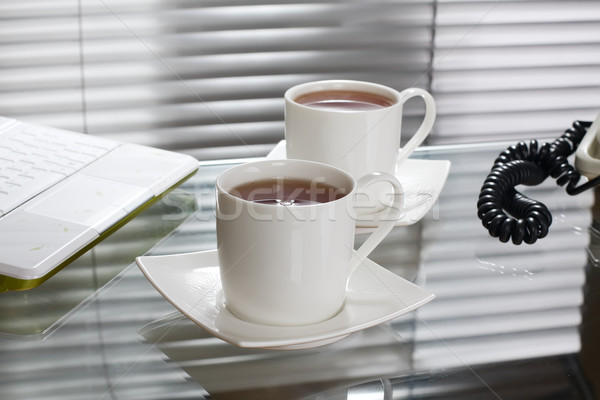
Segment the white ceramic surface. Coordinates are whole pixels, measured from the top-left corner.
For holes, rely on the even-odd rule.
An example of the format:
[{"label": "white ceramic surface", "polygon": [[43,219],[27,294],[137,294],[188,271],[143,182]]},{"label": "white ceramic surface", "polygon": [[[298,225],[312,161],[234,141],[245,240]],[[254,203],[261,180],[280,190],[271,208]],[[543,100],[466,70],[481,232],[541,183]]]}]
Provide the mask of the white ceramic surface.
[{"label": "white ceramic surface", "polygon": [[219,271],[217,252],[213,250],[203,252],[158,256],[143,256],[136,259],[137,264],[145,276],[160,293],[180,311],[190,319],[213,335],[232,344],[242,347],[280,349],[302,349],[320,346],[337,341],[355,332],[383,323],[415,309],[431,301],[436,296],[396,275],[368,259],[360,265],[349,281],[344,306],[338,314],[326,321],[310,325],[291,327],[265,326],[240,320],[229,311],[223,301]]},{"label": "white ceramic surface", "polygon": [[[404,192],[404,201],[402,213],[395,226],[406,226],[414,224],[423,218],[431,209],[439,197],[447,179],[451,164],[449,160],[432,160],[408,159],[397,167],[396,177],[402,185]],[[380,223],[375,219],[369,219],[361,217],[357,222],[357,228],[356,233],[360,234],[370,232]],[[281,140],[265,158],[272,160],[287,158],[285,140]]]}]

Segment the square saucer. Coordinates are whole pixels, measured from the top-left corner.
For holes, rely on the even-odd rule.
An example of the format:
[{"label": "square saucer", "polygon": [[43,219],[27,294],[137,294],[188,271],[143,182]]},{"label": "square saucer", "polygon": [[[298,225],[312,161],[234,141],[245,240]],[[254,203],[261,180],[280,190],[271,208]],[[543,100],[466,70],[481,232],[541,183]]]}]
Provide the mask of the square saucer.
[{"label": "square saucer", "polygon": [[222,296],[217,254],[216,250],[172,255],[136,257],[136,263],[146,277],[162,296],[191,320],[213,335],[225,341],[240,347],[290,350],[312,348],[335,342],[355,332],[383,323],[416,309],[432,300],[435,296],[431,293],[389,271],[368,259],[359,266],[349,281],[346,301],[341,311],[331,319],[315,324],[291,327],[259,325],[239,319],[227,309]]},{"label": "square saucer", "polygon": [[[395,176],[400,182],[404,190],[404,206],[396,226],[406,226],[414,224],[421,220],[433,206],[439,197],[448,176],[451,164],[449,160],[436,160],[414,159],[409,158],[399,165]],[[362,217],[357,220],[357,234],[370,232],[378,226],[377,218],[370,219]],[[265,158],[274,160],[286,158],[286,142],[282,139]]]}]

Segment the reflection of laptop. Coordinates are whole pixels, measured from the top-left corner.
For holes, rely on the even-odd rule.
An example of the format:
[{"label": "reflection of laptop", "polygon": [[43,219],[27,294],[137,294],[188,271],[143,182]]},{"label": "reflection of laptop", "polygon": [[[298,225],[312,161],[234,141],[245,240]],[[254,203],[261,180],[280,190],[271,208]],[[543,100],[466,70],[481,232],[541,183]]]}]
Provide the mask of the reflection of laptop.
[{"label": "reflection of laptop", "polygon": [[190,156],[143,146],[122,143],[93,136],[40,126],[0,117],[0,280],[14,280],[15,285],[26,287],[22,282],[41,280],[82,250],[110,231],[114,227],[197,169],[198,161]]}]

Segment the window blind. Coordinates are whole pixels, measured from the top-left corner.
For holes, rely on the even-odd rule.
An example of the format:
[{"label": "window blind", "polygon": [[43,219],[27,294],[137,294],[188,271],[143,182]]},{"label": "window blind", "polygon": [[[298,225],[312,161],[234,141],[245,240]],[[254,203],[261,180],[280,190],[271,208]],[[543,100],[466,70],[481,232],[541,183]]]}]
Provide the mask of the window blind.
[{"label": "window blind", "polygon": [[600,4],[596,1],[463,1],[441,0],[437,2],[434,53],[432,67],[432,90],[438,105],[438,115],[434,134],[429,138],[432,144],[558,137],[575,120],[593,120],[600,111]]},{"label": "window blind", "polygon": [[[191,153],[201,159],[265,155],[283,136],[283,93],[288,87],[310,80],[334,78],[368,80],[392,86],[400,90],[410,86],[429,88],[433,14],[433,1],[306,1],[299,3],[272,1],[160,1],[118,0],[42,1],[25,0],[17,2],[0,2],[0,61],[3,71],[0,81],[0,114],[112,138]],[[404,130],[414,131],[422,118],[423,108],[416,100],[405,108]]]},{"label": "window blind", "polygon": [[[226,1],[52,0],[0,1],[0,114],[31,121],[191,153],[203,159],[263,155],[283,136],[283,92],[292,85],[314,79],[342,78],[371,80],[401,89],[415,85],[430,90],[438,103],[438,117],[428,143],[441,144],[558,136],[575,119],[593,119],[600,108],[600,3],[593,1],[451,1],[307,1],[292,4],[279,1]],[[423,114],[419,104],[408,105],[403,130],[413,132]]]}]

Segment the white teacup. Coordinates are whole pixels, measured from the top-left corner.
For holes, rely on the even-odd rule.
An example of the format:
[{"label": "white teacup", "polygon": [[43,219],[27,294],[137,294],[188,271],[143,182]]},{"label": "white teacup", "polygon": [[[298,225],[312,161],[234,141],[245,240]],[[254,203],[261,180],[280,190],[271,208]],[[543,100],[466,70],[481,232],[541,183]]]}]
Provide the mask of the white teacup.
[{"label": "white teacup", "polygon": [[[434,123],[436,112],[434,98],[426,91],[419,88],[409,88],[399,92],[386,86],[367,82],[344,80],[330,80],[304,83],[288,89],[285,94],[285,133],[287,158],[317,161],[338,167],[350,173],[356,180],[371,172],[381,171],[395,176],[397,166],[403,162],[427,137]],[[407,143],[400,149],[403,106],[407,100],[417,96],[425,101],[425,116],[420,126]],[[387,185],[379,185],[366,192],[369,198],[374,197],[380,203]],[[376,204],[372,211],[379,211],[383,205]]]},{"label": "white teacup", "polygon": [[[329,319],[341,310],[345,300],[347,284],[351,275],[360,263],[385,237],[394,226],[394,221],[401,210],[403,199],[402,186],[393,176],[379,173],[365,175],[359,182],[346,172],[332,166],[304,160],[274,160],[251,162],[234,167],[220,174],[216,181],[217,199],[217,244],[222,286],[227,308],[240,319],[265,325],[296,326],[311,324]],[[390,218],[382,223],[357,251],[353,252],[355,231],[354,200],[358,187],[383,181],[393,185],[396,200],[389,208]],[[292,182],[291,196],[280,196],[279,190],[285,182]],[[310,193],[310,198],[302,197],[303,193]],[[296,204],[289,199],[296,198]]]}]

